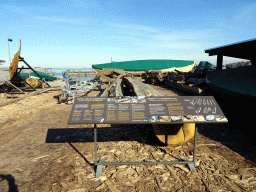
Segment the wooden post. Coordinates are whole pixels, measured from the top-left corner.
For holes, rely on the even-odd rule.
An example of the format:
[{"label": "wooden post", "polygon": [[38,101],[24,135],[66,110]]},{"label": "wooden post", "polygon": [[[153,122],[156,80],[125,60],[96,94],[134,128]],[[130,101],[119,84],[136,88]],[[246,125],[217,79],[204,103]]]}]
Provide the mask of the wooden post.
[{"label": "wooden post", "polygon": [[223,56],[223,55],[218,53],[217,56],[217,66],[216,70],[222,70]]}]

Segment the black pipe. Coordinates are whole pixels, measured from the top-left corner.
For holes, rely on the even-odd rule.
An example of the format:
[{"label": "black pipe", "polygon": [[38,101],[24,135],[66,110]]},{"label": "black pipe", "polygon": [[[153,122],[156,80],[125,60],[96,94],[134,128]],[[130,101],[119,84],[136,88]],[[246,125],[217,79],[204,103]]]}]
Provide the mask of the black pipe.
[{"label": "black pipe", "polygon": [[43,79],[30,65],[24,60],[25,59],[19,56],[21,62],[22,60],[35,74],[43,81],[49,86],[47,87],[52,87],[44,80]]}]

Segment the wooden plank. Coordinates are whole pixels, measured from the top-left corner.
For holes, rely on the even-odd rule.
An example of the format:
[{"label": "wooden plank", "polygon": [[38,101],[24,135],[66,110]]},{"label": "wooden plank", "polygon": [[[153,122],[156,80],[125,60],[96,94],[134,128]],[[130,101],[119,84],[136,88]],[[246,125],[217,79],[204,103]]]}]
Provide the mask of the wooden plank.
[{"label": "wooden plank", "polygon": [[108,96],[110,90],[114,85],[115,84],[116,84],[118,80],[124,76],[125,75],[120,75],[107,87],[101,95],[102,96]]},{"label": "wooden plank", "polygon": [[196,95],[202,95],[202,89],[201,89],[197,87],[192,87],[188,85],[179,84],[175,82],[167,81],[164,83],[168,86],[175,88],[180,89],[191,94]]},{"label": "wooden plank", "polygon": [[24,92],[21,90],[17,87],[7,80],[5,81],[8,83],[13,87],[21,92]]},{"label": "wooden plank", "polygon": [[5,103],[0,103],[0,107],[10,104],[14,103],[21,100],[34,95],[42,93],[48,91],[52,89],[54,89],[54,87],[50,87],[52,88],[44,89],[36,91],[33,92],[24,96],[14,99],[13,99],[9,101],[3,102]]}]

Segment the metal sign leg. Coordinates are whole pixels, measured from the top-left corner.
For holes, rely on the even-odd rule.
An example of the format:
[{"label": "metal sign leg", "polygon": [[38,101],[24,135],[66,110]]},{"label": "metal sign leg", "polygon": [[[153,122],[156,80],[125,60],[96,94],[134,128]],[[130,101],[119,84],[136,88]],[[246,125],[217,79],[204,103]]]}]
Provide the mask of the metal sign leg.
[{"label": "metal sign leg", "polygon": [[[102,173],[102,169],[103,165],[98,165],[97,160],[97,131],[96,124],[94,124],[94,142],[95,158],[95,166],[96,170],[95,177],[98,178],[100,177]],[[94,186],[99,186],[100,184],[100,182],[99,181],[95,181]],[[104,159],[101,159],[99,162],[99,164],[104,163]]]},{"label": "metal sign leg", "polygon": [[[190,167],[191,173],[194,169],[195,171],[195,167],[194,164],[195,166],[196,156],[196,146],[197,132],[197,127],[195,127],[194,143],[194,147],[193,158],[193,162],[188,163],[189,169]],[[180,157],[183,161],[187,161],[189,160],[184,157],[184,156],[180,156]]]},{"label": "metal sign leg", "polygon": [[97,129],[96,131],[97,127],[96,129],[96,124],[94,124],[94,145],[95,159],[95,167],[97,164]]},{"label": "metal sign leg", "polygon": [[101,159],[98,163],[97,160],[97,132],[96,123],[94,126],[94,142],[95,158],[95,162],[96,174],[96,178],[100,177],[102,172],[102,166],[104,166],[100,164],[104,162],[104,159]]}]

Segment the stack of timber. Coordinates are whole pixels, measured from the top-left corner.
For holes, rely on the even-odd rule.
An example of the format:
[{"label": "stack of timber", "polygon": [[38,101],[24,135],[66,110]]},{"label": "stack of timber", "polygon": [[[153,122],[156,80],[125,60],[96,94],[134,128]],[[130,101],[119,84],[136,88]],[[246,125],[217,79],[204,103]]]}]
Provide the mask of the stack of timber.
[{"label": "stack of timber", "polygon": [[247,66],[251,66],[253,64],[249,61],[245,61],[245,63],[243,60],[242,62],[232,63],[227,64],[224,66],[228,69],[231,68],[243,67]]},{"label": "stack of timber", "polygon": [[158,70],[147,71],[147,73],[144,78],[145,82],[156,83],[163,83],[167,85],[168,86],[175,88],[180,89],[194,95],[204,95],[203,91],[205,88],[205,73],[200,72],[195,70],[195,69],[192,70],[187,72],[183,72],[175,69],[175,70],[167,72],[157,71]]},{"label": "stack of timber", "polygon": [[148,71],[147,71],[145,76],[144,77],[144,78],[146,82],[157,83],[162,83],[165,79],[165,75],[166,77],[167,73],[166,71],[165,73],[158,70],[150,70]]},{"label": "stack of timber", "polygon": [[199,78],[190,78],[190,76],[188,75],[180,75],[176,74],[173,72],[167,74],[166,78],[164,83],[169,86],[175,88],[180,89],[184,91],[188,92],[193,95],[203,95],[204,86],[199,86],[205,84],[205,79],[203,78],[197,79]]},{"label": "stack of timber", "polygon": [[120,69],[110,69],[104,68],[103,70],[98,73],[97,74],[98,77],[101,82],[102,80],[103,85],[105,83],[111,83],[116,80],[116,78],[120,75],[124,76],[125,74],[126,76],[126,72],[124,70]]}]

